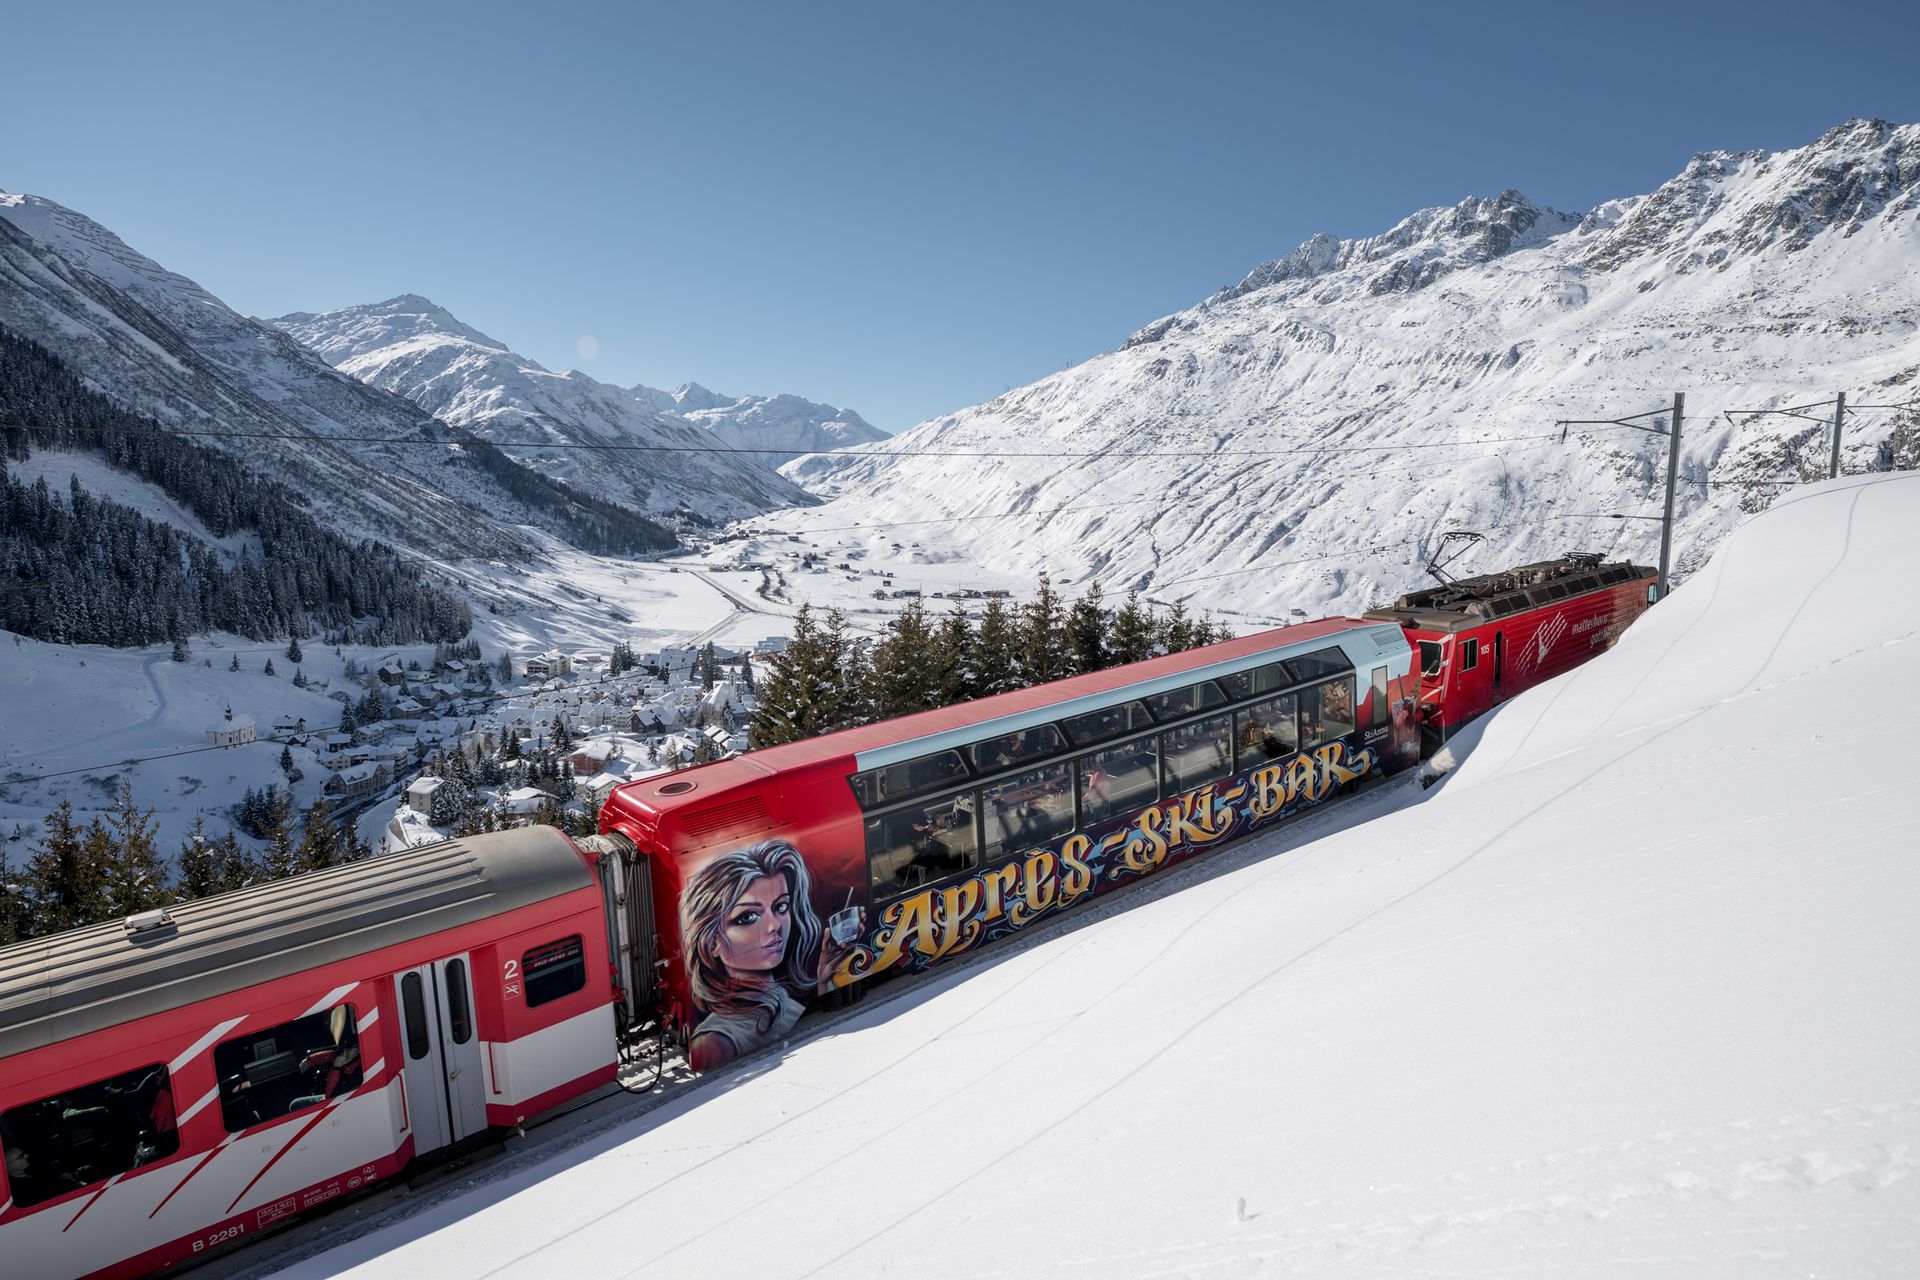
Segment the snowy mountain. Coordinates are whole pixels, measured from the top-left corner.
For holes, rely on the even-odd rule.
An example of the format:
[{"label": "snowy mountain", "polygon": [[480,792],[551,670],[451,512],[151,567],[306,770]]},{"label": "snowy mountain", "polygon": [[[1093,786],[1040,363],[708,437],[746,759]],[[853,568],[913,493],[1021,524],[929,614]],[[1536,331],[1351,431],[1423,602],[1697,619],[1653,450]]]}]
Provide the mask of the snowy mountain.
[{"label": "snowy mountain", "polygon": [[423,550],[523,556],[535,545],[517,525],[533,525],[598,544],[662,547],[671,537],[625,512],[609,510],[516,467],[487,447],[435,449],[393,442],[427,437],[464,438],[416,407],[339,373],[277,329],[234,312],[197,284],[153,262],[83,215],[41,197],[0,193],[0,325],[45,347],[90,385],[128,409],[177,429],[234,432],[234,438],[208,441],[297,490],[324,519],[344,534],[374,537]]},{"label": "snowy mountain", "polygon": [[1443,785],[1424,792],[1412,775],[1151,880],[1022,946],[1004,943],[812,1028],[641,1113],[623,1096],[566,1137],[532,1126],[527,1144],[471,1184],[360,1219],[253,1273],[363,1280],[737,1275],[741,1256],[778,1240],[779,1275],[974,1277],[1336,1276],[1768,1277],[1909,1275],[1920,1200],[1920,1112],[1912,1086],[1920,1035],[1911,906],[1920,890],[1909,756],[1920,601],[1886,584],[1920,544],[1920,475],[1851,477],[1796,493],[1731,537],[1699,573],[1596,660],[1505,705],[1452,748],[1468,754]]},{"label": "snowy mountain", "polygon": [[668,393],[638,384],[629,391],[648,404],[680,414],[695,424],[709,429],[729,447],[743,450],[762,449],[775,451],[755,457],[775,469],[791,460],[794,453],[835,451],[888,439],[887,434],[865,421],[857,412],[787,394],[771,396],[730,396],[712,391],[696,383],[686,383]]},{"label": "snowy mountain", "polygon": [[[754,460],[712,452],[716,442],[707,431],[624,390],[571,370],[552,372],[463,323],[425,298],[409,294],[382,302],[317,313],[293,313],[270,322],[353,378],[406,399],[437,417],[491,441],[516,461],[600,498],[654,514],[689,513],[700,519],[729,519],[811,501],[803,490]],[[529,447],[540,444],[602,446],[590,451]]]},{"label": "snowy mountain", "polygon": [[[1653,562],[1658,523],[1597,517],[1658,515],[1668,440],[1619,427],[1573,426],[1563,443],[1557,421],[1656,413],[1686,392],[1676,564],[1683,575],[1785,482],[1825,472],[1827,427],[1805,418],[1725,416],[1726,410],[1804,405],[1846,390],[1853,405],[1910,401],[1920,367],[1920,126],[1855,120],[1794,151],[1701,154],[1654,193],[1611,201],[1581,216],[1540,207],[1513,191],[1414,214],[1383,234],[1350,241],[1319,235],[1195,306],[1142,327],[1115,350],[989,402],[934,419],[850,458],[804,458],[783,471],[836,501],[826,508],[783,514],[756,526],[778,531],[966,516],[912,535],[993,570],[1086,581],[1258,616],[1355,610],[1413,586],[1440,530],[1467,528],[1489,535],[1468,571],[1536,560],[1576,547]],[[1903,416],[1869,410],[1848,417],[1843,461],[1850,470],[1879,465]]]}]

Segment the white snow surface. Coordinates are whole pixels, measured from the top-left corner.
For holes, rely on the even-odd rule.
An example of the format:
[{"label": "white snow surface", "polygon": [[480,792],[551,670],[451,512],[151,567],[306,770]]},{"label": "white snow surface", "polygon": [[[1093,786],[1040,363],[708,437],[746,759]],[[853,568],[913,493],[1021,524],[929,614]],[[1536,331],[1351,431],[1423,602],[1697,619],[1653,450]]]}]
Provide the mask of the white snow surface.
[{"label": "white snow surface", "polygon": [[[1360,610],[1409,589],[1443,530],[1472,529],[1489,539],[1459,571],[1484,572],[1584,549],[1655,563],[1667,453],[1666,436],[1607,426],[1574,426],[1562,442],[1558,420],[1627,418],[1663,429],[1675,392],[1686,393],[1675,566],[1683,577],[1783,481],[1826,475],[1829,406],[1800,417],[1724,417],[1726,410],[1808,405],[1846,390],[1853,405],[1913,402],[1920,368],[1920,125],[1853,120],[1796,151],[1700,154],[1660,189],[1573,215],[1538,206],[1516,191],[1415,213],[1384,234],[1348,242],[1320,235],[1196,306],[1143,327],[1119,348],[983,404],[936,418],[850,457],[805,458],[782,470],[835,502],[809,512],[779,512],[755,525],[786,532],[816,524],[915,522],[913,534],[993,571],[1124,591],[1267,618]],[[1849,471],[1873,468],[1900,415],[1876,410],[1849,416],[1841,461]]]},{"label": "white snow surface", "polygon": [[1732,535],[1700,572],[1599,659],[1506,705],[1465,742],[1465,762],[1433,792],[1402,780],[1231,852],[1166,891],[887,999],[884,988],[826,1035],[803,1036],[586,1145],[287,1269],[286,1276],[477,1280],[485,1277],[766,1276],[1702,1276],[1911,1275],[1920,1244],[1920,934],[1920,829],[1912,765],[1920,601],[1907,589],[1920,536],[1920,475],[1848,478],[1797,492]]}]

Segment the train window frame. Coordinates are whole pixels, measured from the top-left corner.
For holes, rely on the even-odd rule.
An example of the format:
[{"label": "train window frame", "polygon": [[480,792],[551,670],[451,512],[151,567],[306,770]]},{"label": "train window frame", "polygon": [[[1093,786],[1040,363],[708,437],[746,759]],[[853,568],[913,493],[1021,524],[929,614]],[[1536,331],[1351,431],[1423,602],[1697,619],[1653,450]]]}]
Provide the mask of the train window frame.
[{"label": "train window frame", "polygon": [[[1090,711],[1063,718],[1056,722],[1072,750],[1076,752],[1109,744],[1153,726],[1155,722],[1142,699],[1135,698],[1125,700]],[[1101,718],[1117,716],[1121,719],[1105,725],[1100,723]],[[1087,735],[1081,736],[1075,726],[1085,726]]]},{"label": "train window frame", "polygon": [[[1073,760],[1076,822],[1075,830],[1085,831],[1138,811],[1154,803],[1160,796],[1161,774],[1159,734],[1148,733],[1101,743],[1091,750],[1083,752]],[[1097,817],[1088,817],[1088,794],[1092,787],[1092,774],[1100,769],[1095,758],[1111,758],[1123,752],[1136,752],[1144,748],[1154,756],[1150,771],[1152,786],[1142,793],[1146,797],[1137,804],[1129,802],[1114,807]],[[1105,803],[1111,803],[1103,790],[1100,799]]]},{"label": "train window frame", "polygon": [[1305,654],[1290,656],[1285,660],[1285,664],[1295,683],[1306,684],[1320,681],[1343,674],[1353,673],[1355,669],[1353,662],[1339,646],[1331,646]]},{"label": "train window frame", "polygon": [[[1235,771],[1234,712],[1223,707],[1213,714],[1166,728],[1160,735],[1161,798],[1167,798],[1185,793],[1231,776]],[[1210,733],[1209,727],[1218,724],[1224,735],[1224,759],[1211,771],[1197,780],[1177,781],[1172,777],[1171,760],[1174,754],[1167,741],[1175,735],[1193,733]]]},{"label": "train window frame", "polygon": [[[1298,706],[1300,690],[1292,690],[1234,708],[1233,741],[1235,772],[1246,772],[1293,756],[1301,749]],[[1270,715],[1272,724],[1279,724],[1284,717],[1289,732],[1283,740],[1269,733],[1261,741],[1271,738],[1277,743],[1284,741],[1287,749],[1271,754],[1260,748],[1257,757],[1254,749],[1247,744],[1255,713]]]},{"label": "train window frame", "polygon": [[[1310,751],[1353,734],[1359,729],[1357,714],[1357,682],[1352,673],[1332,680],[1327,680],[1297,691],[1299,708],[1300,751]],[[1308,699],[1312,698],[1323,709],[1328,691],[1344,688],[1348,719],[1344,721],[1331,721],[1324,713],[1311,721],[1317,730],[1310,739],[1305,731],[1309,723]],[[1339,731],[1328,732],[1329,725]]]},{"label": "train window frame", "polygon": [[465,1045],[473,1039],[475,1032],[475,1014],[467,965],[463,959],[457,957],[446,961],[444,969],[444,985],[447,1002],[448,1021],[452,1042],[456,1045]]},{"label": "train window frame", "polygon": [[586,963],[583,935],[577,933],[527,949],[522,955],[520,968],[526,1007],[535,1008],[563,999],[585,989],[586,983]]},{"label": "train window frame", "polygon": [[[1140,700],[1146,703],[1150,715],[1155,723],[1164,725],[1173,724],[1227,705],[1230,700],[1213,680],[1204,680],[1191,685],[1145,696]],[[1176,697],[1190,700],[1186,706],[1176,708],[1172,703]]]},{"label": "train window frame", "polygon": [[1372,669],[1370,676],[1373,701],[1369,727],[1380,727],[1390,722],[1388,667],[1378,666]]},{"label": "train window frame", "polygon": [[[969,788],[921,797],[863,815],[863,848],[866,855],[870,898],[876,904],[892,901],[951,878],[976,872],[982,864],[982,850],[979,788]],[[938,856],[917,847],[920,838],[912,837],[913,855],[893,866],[883,878],[874,838],[876,831],[916,813],[926,815],[943,807],[956,813],[964,796],[970,820],[964,827],[972,844],[969,851],[957,856],[957,865],[936,866],[934,858],[956,858],[939,834],[962,831],[960,823],[937,828],[929,816],[926,837],[931,843],[943,846]],[[895,855],[902,846],[896,840],[888,844],[888,856]],[[906,872],[918,864],[921,874],[909,877]],[[929,861],[918,862],[924,853]]]},{"label": "train window frame", "polygon": [[1296,682],[1281,661],[1276,660],[1238,672],[1231,673],[1217,677],[1218,686],[1231,703],[1242,703],[1283,690]]},{"label": "train window frame", "polygon": [[428,1057],[432,1048],[432,1029],[429,1023],[425,997],[425,985],[418,971],[403,974],[401,981],[401,1014],[406,1041],[406,1051],[409,1061],[421,1061]]},{"label": "train window frame", "polygon": [[[984,784],[977,789],[975,807],[979,829],[979,866],[1006,859],[1028,849],[1042,847],[1073,833],[1079,817],[1075,801],[1073,762],[1063,759],[1037,761],[1030,768]],[[1002,805],[995,793],[1031,792],[1036,788],[1046,788],[1044,794],[1054,797],[1064,795],[1066,805],[1065,826],[1052,830],[1044,829],[1059,820],[1057,814],[1047,813],[1047,806],[1027,796],[1015,811],[1013,804]],[[1016,812],[1022,826],[1019,832],[1008,833],[1007,813]],[[998,823],[1002,831],[998,839],[991,837],[992,825]],[[1026,811],[1030,808],[1039,810],[1040,824]],[[1039,834],[1034,833],[1036,825],[1043,827]]]},{"label": "train window frame", "polygon": [[[908,800],[936,794],[953,788],[955,783],[971,781],[976,775],[966,755],[957,748],[948,748],[849,775],[848,780],[858,804],[863,811],[875,812]],[[946,758],[959,766],[958,770],[936,780],[913,782],[911,770],[938,762]],[[905,770],[906,782],[893,790],[892,775]]]},{"label": "train window frame", "polygon": [[[182,1148],[170,1070],[166,1063],[154,1063],[125,1071],[13,1107],[0,1114],[0,1157],[7,1171],[6,1186],[13,1205],[20,1210],[52,1201],[171,1158]],[[108,1130],[98,1144],[117,1138],[115,1145],[123,1148],[97,1167],[75,1162],[94,1142],[88,1122]],[[58,1103],[60,1118],[49,1125],[38,1115]],[[32,1176],[36,1165],[52,1166],[52,1174]],[[75,1124],[76,1118],[102,1113],[89,1121]],[[126,1140],[128,1122],[132,1122],[132,1140]],[[123,1115],[114,1116],[115,1108],[126,1109]]]},{"label": "train window frame", "polygon": [[[1050,722],[1040,724],[970,744],[964,752],[972,764],[976,778],[1011,770],[1023,770],[1065,754],[1071,750],[1059,726]],[[1046,739],[1050,734],[1052,742],[1022,749],[1018,740],[1034,736]]]},{"label": "train window frame", "polygon": [[1420,640],[1416,642],[1419,659],[1419,673],[1422,678],[1439,678],[1444,672],[1445,655],[1443,644],[1439,641]]},{"label": "train window frame", "polygon": [[[231,1036],[215,1045],[212,1055],[223,1125],[228,1133],[238,1133],[314,1109],[359,1086],[364,1080],[356,1005],[344,1002],[322,1010]],[[252,1091],[255,1085],[276,1082],[294,1074],[313,1077],[305,1083],[321,1086],[319,1093],[286,1091],[285,1108],[264,1113]],[[344,1023],[337,1031],[332,1025],[338,1012],[345,1011]],[[253,1049],[255,1057],[241,1062],[237,1055]],[[252,1119],[244,1118],[243,1105],[252,1112]],[[281,1043],[290,1043],[301,1047],[281,1049]]]},{"label": "train window frame", "polygon": [[1460,668],[1462,672],[1472,671],[1478,668],[1479,654],[1479,639],[1470,637],[1462,640],[1460,647],[1461,661]]}]

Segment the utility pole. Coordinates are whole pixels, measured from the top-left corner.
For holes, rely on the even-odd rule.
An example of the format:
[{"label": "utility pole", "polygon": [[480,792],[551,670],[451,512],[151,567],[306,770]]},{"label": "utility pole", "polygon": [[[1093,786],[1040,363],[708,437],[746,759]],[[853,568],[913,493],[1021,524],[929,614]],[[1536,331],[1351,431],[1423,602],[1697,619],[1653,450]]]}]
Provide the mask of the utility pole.
[{"label": "utility pole", "polygon": [[1680,441],[1685,398],[1684,392],[1676,392],[1669,427],[1669,450],[1663,523],[1657,590],[1657,599],[1663,600],[1668,596],[1669,573],[1675,509],[1677,475],[1680,458]]},{"label": "utility pole", "polygon": [[1840,473],[1841,449],[1841,437],[1846,405],[1845,391],[1837,392],[1829,473],[1829,479],[1837,478]]}]

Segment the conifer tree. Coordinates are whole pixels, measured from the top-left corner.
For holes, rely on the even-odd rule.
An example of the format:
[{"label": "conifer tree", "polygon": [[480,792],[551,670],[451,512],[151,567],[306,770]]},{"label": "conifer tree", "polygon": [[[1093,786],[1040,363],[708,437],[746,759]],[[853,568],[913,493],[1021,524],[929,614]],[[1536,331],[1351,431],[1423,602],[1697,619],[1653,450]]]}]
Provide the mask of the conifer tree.
[{"label": "conifer tree", "polygon": [[172,644],[171,660],[180,663],[186,663],[190,657],[190,652],[187,642],[184,637],[176,637]]},{"label": "conifer tree", "polygon": [[806,739],[833,727],[828,717],[835,704],[840,677],[839,658],[832,641],[812,616],[811,605],[803,603],[794,620],[794,628],[786,650],[767,659],[757,707],[748,729],[750,745],[756,749]]},{"label": "conifer tree", "polygon": [[305,815],[302,840],[297,854],[301,870],[321,870],[340,865],[344,860],[344,849],[339,828],[333,822],[328,801],[323,797],[314,802]]},{"label": "conifer tree", "polygon": [[270,786],[268,790],[267,807],[263,825],[267,848],[260,861],[261,874],[267,879],[282,879],[299,873],[302,869],[298,847],[293,838],[291,801],[288,794]]},{"label": "conifer tree", "polygon": [[1185,651],[1195,645],[1194,625],[1188,617],[1184,604],[1176,600],[1165,616],[1158,621],[1156,632],[1159,647],[1163,652],[1172,653]]},{"label": "conifer tree", "polygon": [[222,892],[243,888],[258,882],[263,876],[258,857],[247,847],[241,844],[234,832],[229,829],[214,843],[223,881]]},{"label": "conifer tree", "polygon": [[973,644],[972,682],[975,697],[984,697],[1018,688],[1020,667],[1019,639],[1014,619],[999,599],[992,599],[985,607]]},{"label": "conifer tree", "polygon": [[265,661],[263,669],[263,674],[270,676],[276,675],[271,657],[268,657]]},{"label": "conifer tree", "polygon": [[826,645],[832,654],[834,665],[827,705],[823,712],[825,732],[867,723],[873,718],[870,706],[868,682],[870,671],[866,639],[853,639],[848,633],[844,613],[833,608],[828,614],[825,636]]},{"label": "conifer tree", "polygon": [[1125,602],[1114,614],[1108,646],[1111,666],[1143,661],[1154,655],[1156,639],[1155,621],[1150,610],[1142,607],[1137,591],[1130,591]]},{"label": "conifer tree", "polygon": [[0,948],[20,940],[25,922],[25,895],[23,882],[13,872],[4,846],[0,846]]},{"label": "conifer tree", "polygon": [[149,910],[166,901],[166,867],[156,843],[158,826],[152,810],[141,811],[134,802],[131,781],[122,779],[108,825],[103,825],[107,918],[123,918]]},{"label": "conifer tree", "polygon": [[83,834],[74,821],[70,802],[63,799],[57,808],[44,819],[45,833],[23,871],[27,912],[25,936],[44,936],[108,918],[105,869],[90,860]]},{"label": "conifer tree", "polygon": [[940,620],[933,634],[929,664],[929,678],[932,690],[932,705],[937,707],[956,704],[973,696],[971,657],[974,639],[972,626],[963,606],[957,603]]},{"label": "conifer tree", "polygon": [[496,672],[497,682],[503,686],[510,684],[513,678],[513,668],[510,654],[503,651],[499,659]]},{"label": "conifer tree", "polygon": [[873,718],[882,719],[904,715],[938,705],[938,680],[933,666],[936,656],[933,633],[922,598],[916,593],[895,620],[889,634],[871,652],[871,672],[867,680],[868,702]]},{"label": "conifer tree", "polygon": [[288,660],[299,664],[303,662],[303,652],[298,637],[291,637],[285,653]]},{"label": "conifer tree", "polygon": [[1045,683],[1072,674],[1073,658],[1066,629],[1066,617],[1059,595],[1045,571],[1040,574],[1037,596],[1019,610],[1019,672],[1022,682],[1027,685]]},{"label": "conifer tree", "polygon": [[176,900],[188,901],[214,896],[228,888],[218,848],[208,836],[204,815],[196,815],[183,840],[176,862]]},{"label": "conifer tree", "polygon": [[1078,673],[1098,671],[1108,666],[1107,637],[1110,623],[1105,610],[1102,590],[1097,580],[1089,588],[1086,594],[1074,603],[1068,611],[1065,625],[1073,670]]},{"label": "conifer tree", "polygon": [[290,779],[295,771],[295,763],[291,753],[290,746],[283,746],[279,761],[279,766],[283,773]]},{"label": "conifer tree", "polygon": [[238,673],[241,669],[238,652],[236,651],[231,658],[228,671]]}]

